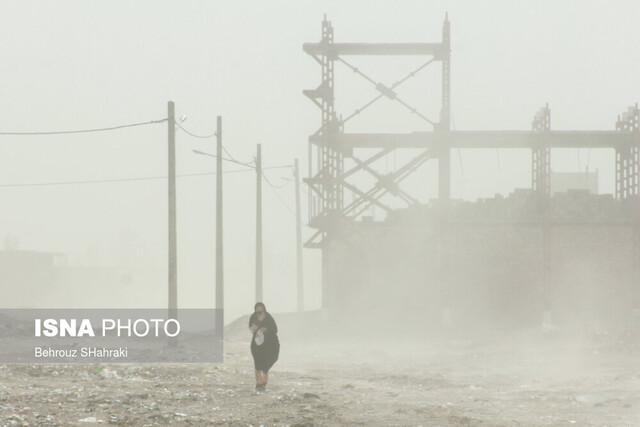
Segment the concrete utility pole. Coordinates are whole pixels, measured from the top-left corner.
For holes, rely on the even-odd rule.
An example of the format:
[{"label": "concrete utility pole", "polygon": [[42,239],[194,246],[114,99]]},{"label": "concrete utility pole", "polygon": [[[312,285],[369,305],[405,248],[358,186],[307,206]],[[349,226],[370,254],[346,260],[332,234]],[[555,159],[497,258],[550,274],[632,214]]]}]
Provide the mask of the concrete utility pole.
[{"label": "concrete utility pole", "polygon": [[262,240],[262,189],[261,144],[257,144],[256,171],[256,251],[256,289],[255,291],[256,301],[263,301],[263,285]]},{"label": "concrete utility pole", "polygon": [[294,171],[295,187],[296,211],[296,240],[297,262],[297,307],[298,311],[304,311],[304,293],[303,270],[302,243],[301,230],[301,215],[300,192],[300,187],[299,172],[298,159],[295,159]]},{"label": "concrete utility pole", "polygon": [[222,119],[219,115],[217,118],[217,127],[216,136],[217,142],[216,193],[216,271],[215,294],[215,309],[224,309],[224,282],[223,259],[223,193],[222,178],[223,170],[222,135]]},{"label": "concrete utility pole", "polygon": [[168,241],[168,300],[169,318],[177,318],[177,240],[176,217],[176,172],[175,149],[175,116],[174,103],[171,101],[168,102]]}]

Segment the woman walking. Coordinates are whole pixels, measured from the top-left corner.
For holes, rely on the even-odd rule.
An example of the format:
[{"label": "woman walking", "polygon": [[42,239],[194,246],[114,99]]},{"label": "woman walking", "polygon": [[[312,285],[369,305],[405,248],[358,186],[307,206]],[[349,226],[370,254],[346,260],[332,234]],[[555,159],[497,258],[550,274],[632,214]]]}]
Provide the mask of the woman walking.
[{"label": "woman walking", "polygon": [[274,319],[266,310],[265,305],[261,302],[257,302],[254,307],[254,312],[251,316],[249,322],[249,328],[253,335],[251,343],[251,351],[254,361],[256,380],[256,391],[265,391],[268,379],[268,371],[278,359],[279,355],[280,346],[277,334],[277,326]]}]

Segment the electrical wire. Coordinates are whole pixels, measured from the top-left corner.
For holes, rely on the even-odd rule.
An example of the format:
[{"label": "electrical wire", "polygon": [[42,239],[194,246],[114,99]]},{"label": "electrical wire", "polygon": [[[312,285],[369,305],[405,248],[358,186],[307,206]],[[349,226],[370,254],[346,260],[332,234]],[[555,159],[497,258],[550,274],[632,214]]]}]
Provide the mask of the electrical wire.
[{"label": "electrical wire", "polygon": [[277,189],[281,189],[288,186],[294,180],[290,180],[285,178],[282,178],[288,181],[281,185],[276,185],[270,182],[266,176],[266,175],[263,174],[264,179],[273,187]]},{"label": "electrical wire", "polygon": [[[256,167],[250,164],[240,162],[233,159],[229,158],[222,157],[222,160],[225,161],[237,164],[253,169]],[[194,153],[208,156],[216,158],[218,157],[216,154],[205,152],[198,150],[192,150]]]},{"label": "electrical wire", "polygon": [[[126,128],[142,126],[162,123],[168,121],[168,117],[163,119],[114,126],[110,127],[74,130],[56,131],[5,132],[0,132],[0,135],[11,136],[26,136],[55,135],[87,133],[110,131]],[[37,183],[0,184],[0,187],[5,188],[46,186],[74,185],[145,181],[154,180],[167,179],[167,176],[153,176],[149,177],[141,177],[95,180],[68,181]],[[238,164],[250,168],[245,170],[239,170],[223,171],[222,174],[248,172],[257,168],[250,162],[243,162],[239,161],[232,156],[224,146],[222,148],[229,158],[222,158],[222,160]],[[289,183],[279,186],[273,185],[263,173],[262,176],[272,189],[276,195],[286,208],[292,213],[293,212],[275,190],[286,187]],[[204,139],[215,137],[217,133],[206,135],[198,135],[186,129],[179,123],[175,122],[176,126],[187,134],[195,138]],[[215,175],[216,171],[209,173],[201,173],[176,175],[176,177],[187,177]],[[282,165],[262,168],[263,170],[272,169],[290,168],[292,165]],[[192,150],[197,153],[217,157],[217,155]]]},{"label": "electrical wire", "polygon": [[[121,178],[112,179],[94,180],[72,181],[53,182],[43,183],[33,183],[11,184],[0,184],[0,187],[8,188],[11,187],[25,187],[48,186],[70,185],[85,184],[114,183],[123,182],[144,181],[165,179],[169,178],[166,176],[153,176],[149,177],[143,177]],[[187,177],[206,176],[214,175],[218,172],[207,172],[205,173],[179,174],[175,176],[181,178]],[[251,170],[246,169],[244,170],[237,170],[223,171],[223,174],[232,173],[237,173],[250,172]]]},{"label": "electrical wire", "polygon": [[[176,121],[176,126],[182,130],[187,134],[195,138],[202,139],[206,139],[211,138],[217,136],[217,132],[207,135],[199,135],[189,131],[177,122]],[[224,151],[230,159],[222,159],[224,160],[231,161],[235,163],[247,166],[251,166],[253,162],[243,162],[238,160],[233,156],[230,153],[223,145],[222,147],[223,151]]]},{"label": "electrical wire", "polygon": [[230,153],[223,144],[222,147],[222,148],[225,153],[235,162],[239,164],[242,164],[246,166],[252,166],[253,168],[253,162],[242,162],[238,160],[233,156]]},{"label": "electrical wire", "polygon": [[99,128],[79,130],[53,131],[27,132],[0,132],[0,135],[19,136],[49,135],[73,134],[109,131],[132,127],[143,126],[152,124],[156,124],[165,122],[169,119],[165,119],[155,120],[130,124],[127,124],[104,128]]},{"label": "electrical wire", "polygon": [[264,173],[262,173],[262,176],[267,183],[273,188],[276,189],[280,189],[285,187],[291,183],[289,182],[288,182],[280,186],[278,186],[274,184],[268,179]]},{"label": "electrical wire", "polygon": [[214,133],[209,135],[198,135],[191,132],[186,129],[177,122],[175,122],[176,126],[187,134],[195,138],[204,139],[206,139],[214,137],[218,134]]},{"label": "electrical wire", "polygon": [[[238,160],[228,151],[224,145],[221,147],[228,157],[229,158],[223,158],[223,160],[235,163],[241,165],[254,168],[255,170],[255,166],[253,161],[247,162],[243,162]],[[212,134],[206,135],[198,135],[191,132],[186,129],[177,122],[176,121],[176,126],[182,130],[189,135],[195,138],[204,139],[211,138],[217,136],[217,132]],[[218,157],[216,155],[195,150],[193,151],[200,154],[205,154],[214,157]],[[282,167],[290,167],[289,165]],[[271,168],[277,168],[276,166]],[[267,167],[262,169],[268,169]]]},{"label": "electrical wire", "polygon": [[[305,187],[306,187],[305,185],[301,185],[300,188],[301,189],[308,195],[308,192]],[[295,182],[295,180],[290,178],[285,178],[283,177],[282,179],[287,181],[291,183],[291,182]]]},{"label": "electrical wire", "polygon": [[[225,161],[235,163],[249,168],[255,170],[256,168],[255,164],[241,162],[234,159],[228,158],[223,157],[222,160]],[[265,170],[274,169],[291,168],[293,165],[281,165],[279,166],[275,166],[263,167],[260,169]],[[197,150],[191,150],[195,153],[217,158],[218,156],[215,154],[205,152]]]},{"label": "electrical wire", "polygon": [[280,166],[263,167],[260,169],[264,170],[271,169],[276,169],[291,168],[294,166],[290,165],[282,165]]},{"label": "electrical wire", "polygon": [[277,191],[277,190],[273,184],[266,177],[263,172],[262,177],[265,180],[272,190],[272,191],[276,196],[285,208],[296,218],[297,218],[296,214],[281,197]]}]

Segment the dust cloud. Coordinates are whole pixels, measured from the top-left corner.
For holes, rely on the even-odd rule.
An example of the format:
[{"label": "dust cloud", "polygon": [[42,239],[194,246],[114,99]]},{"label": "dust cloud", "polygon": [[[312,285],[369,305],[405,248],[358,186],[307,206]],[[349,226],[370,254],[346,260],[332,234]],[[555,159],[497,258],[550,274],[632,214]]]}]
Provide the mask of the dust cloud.
[{"label": "dust cloud", "polygon": [[[4,39],[0,139],[0,285],[2,308],[167,308],[167,293],[167,132],[176,133],[178,307],[211,309],[216,306],[216,162],[196,152],[215,153],[215,117],[223,117],[224,170],[224,363],[160,364],[0,364],[0,425],[169,424],[218,425],[640,425],[640,313],[638,212],[632,192],[622,195],[620,185],[637,186],[637,146],[637,113],[638,93],[640,3],[629,1],[506,2],[283,0],[268,2],[84,2],[73,0],[61,3],[8,2],[0,19]],[[320,43],[323,18],[334,26],[336,43],[428,43],[442,41],[445,15],[451,26],[450,94],[441,89],[444,66],[414,57],[373,58],[367,55],[331,59],[335,118],[323,111],[322,60],[304,53],[303,43]],[[328,154],[308,141],[327,119],[340,133],[402,133],[376,148],[343,148],[340,168],[366,173],[349,175],[339,193],[343,207],[357,202],[363,191],[389,191],[349,218],[317,211],[337,177],[317,170]],[[281,350],[265,393],[256,393],[247,319],[256,300],[256,178],[263,184],[263,300],[278,324]],[[573,140],[577,128],[590,144],[549,149],[550,188],[543,199],[534,171],[545,132],[532,134],[532,120],[541,106],[551,106],[550,131]],[[460,136],[493,134],[504,146],[433,147],[419,167],[411,163],[425,148],[400,148],[402,138],[419,144],[443,131]],[[302,310],[298,306],[295,187],[291,165],[300,160],[302,183],[303,290]],[[449,159],[450,197],[440,199],[441,156]],[[167,101],[175,102],[177,123],[167,128]],[[262,146],[263,176],[255,174],[257,143]],[[397,170],[407,171],[406,181],[393,181]]]}]

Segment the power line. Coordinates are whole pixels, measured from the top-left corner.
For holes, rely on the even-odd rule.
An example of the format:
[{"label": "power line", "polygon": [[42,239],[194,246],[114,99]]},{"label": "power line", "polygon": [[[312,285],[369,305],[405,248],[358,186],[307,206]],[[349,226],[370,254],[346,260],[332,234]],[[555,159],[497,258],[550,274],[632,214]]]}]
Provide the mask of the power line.
[{"label": "power line", "polygon": [[[214,133],[206,135],[198,135],[191,132],[186,129],[178,123],[176,121],[176,126],[192,137],[200,139],[206,139],[211,138],[217,136],[217,133]],[[223,145],[222,148],[229,158],[229,159],[222,158],[223,160],[230,161],[239,164],[253,167],[251,162],[243,162],[238,160],[233,156],[230,153]],[[216,155],[208,154],[214,156]]]},{"label": "power line", "polygon": [[[238,164],[249,168],[253,170],[257,169],[254,164],[248,163],[244,163],[231,158],[227,158],[223,157],[222,160],[225,161]],[[276,169],[291,168],[293,165],[280,165],[278,166],[262,167],[262,170]],[[194,153],[208,156],[216,158],[218,157],[216,154],[205,152],[198,150],[193,150]]]},{"label": "power line", "polygon": [[285,208],[297,219],[297,217],[295,213],[287,204],[281,197],[278,193],[275,186],[268,180],[264,174],[262,174],[262,178],[265,180],[272,190],[272,191],[276,196]]},{"label": "power line", "polygon": [[[238,160],[228,151],[224,145],[221,147],[228,157],[222,160],[231,162],[245,166],[251,167],[255,169],[254,162],[243,162]],[[217,133],[213,133],[208,135],[199,135],[192,133],[176,122],[176,126],[192,137],[202,139],[206,139],[211,138],[217,136]],[[199,154],[203,154],[208,155],[213,157],[217,157],[216,155],[209,153],[202,152],[197,150],[192,150]],[[282,167],[291,167],[287,165]],[[276,168],[275,166],[271,168]]]},{"label": "power line", "polygon": [[216,136],[216,133],[211,134],[207,135],[198,135],[191,132],[186,129],[177,122],[176,121],[176,126],[192,137],[202,139],[206,139],[211,138]]},{"label": "power line", "polygon": [[[233,162],[245,166],[254,167],[251,162],[243,162],[236,159],[223,145],[222,148],[229,158],[223,158],[223,160]],[[191,132],[186,129],[178,123],[175,124],[186,133],[191,136],[196,138],[203,139],[211,138],[217,136],[217,133],[206,135],[198,135]],[[207,154],[216,157],[218,156],[212,154],[207,153]]]},{"label": "power line", "polygon": [[[41,183],[4,184],[0,184],[0,187],[24,187],[47,186],[69,185],[84,184],[113,183],[124,182],[143,181],[167,179],[167,176],[153,176],[149,177],[143,177],[121,178],[112,179],[94,180],[72,181],[53,182]],[[182,178],[185,177],[191,177],[215,175],[217,172],[208,172],[204,173],[180,174],[176,176]],[[244,170],[237,170],[223,171],[223,174],[232,173],[236,173],[251,172],[251,170],[248,169]]]},{"label": "power line", "polygon": [[165,119],[155,120],[130,124],[127,124],[104,128],[99,128],[79,130],[53,131],[27,132],[0,132],[0,135],[20,136],[47,135],[73,134],[109,131],[132,127],[143,126],[152,124],[156,124],[165,122],[169,119]]},{"label": "power line", "polygon": [[[308,191],[306,189],[304,185],[301,185],[300,187],[308,196]],[[295,180],[290,178],[281,178],[283,179],[290,182],[291,184],[291,182],[295,182]]]},{"label": "power line", "polygon": [[275,166],[267,167],[263,167],[262,170],[273,169],[279,169],[288,168],[292,168],[292,165],[283,165],[279,166]]},{"label": "power line", "polygon": [[[291,183],[292,182],[286,182],[285,184],[278,186],[273,184],[266,176],[267,175],[262,174],[262,176],[267,182],[270,185],[274,188],[276,189],[280,189],[283,188]],[[286,178],[282,178],[285,180],[291,181],[293,180],[289,180]],[[279,167],[272,167],[272,169],[275,168],[281,168]],[[264,169],[263,167],[262,169]]]},{"label": "power line", "polygon": [[[268,183],[271,185],[276,189],[281,189],[288,186],[289,185],[294,181],[292,180],[284,178],[282,178],[286,181],[284,184],[280,185],[276,185],[270,182]],[[264,176],[265,180],[270,181],[265,177],[267,176]]]},{"label": "power line", "polygon": [[[247,167],[251,169],[255,169],[255,166],[253,166],[249,164],[243,163],[233,159],[229,158],[222,157],[222,160],[225,161],[234,163]],[[215,154],[210,153],[193,149],[195,150],[192,150],[194,153],[208,156],[216,158],[219,157]]]},{"label": "power line", "polygon": [[247,166],[251,166],[252,164],[252,162],[243,162],[239,161],[233,156],[230,153],[225,147],[226,146],[222,145],[222,148],[227,155],[234,161],[237,163],[246,165]]}]

